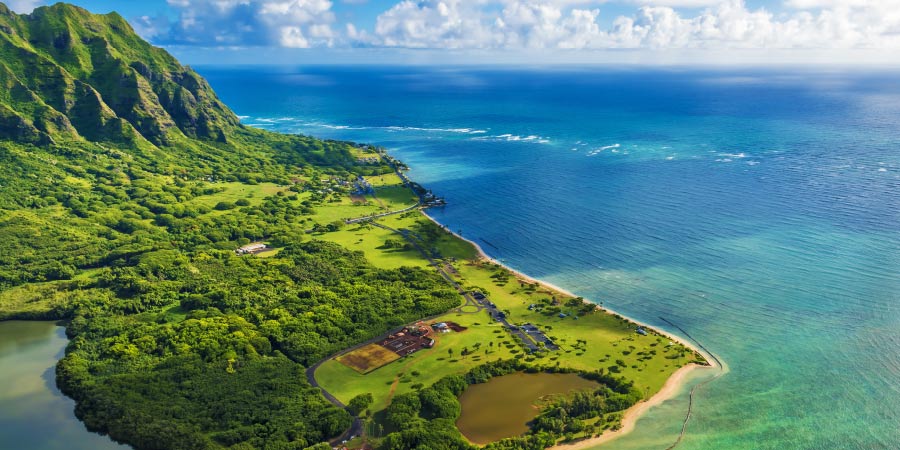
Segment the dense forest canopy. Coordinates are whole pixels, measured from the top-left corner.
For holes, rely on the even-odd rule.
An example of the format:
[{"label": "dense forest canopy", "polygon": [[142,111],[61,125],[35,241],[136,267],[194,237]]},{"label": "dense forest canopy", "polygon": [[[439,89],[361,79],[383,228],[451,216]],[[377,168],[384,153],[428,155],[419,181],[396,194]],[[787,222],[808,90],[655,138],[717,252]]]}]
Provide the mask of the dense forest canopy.
[{"label": "dense forest canopy", "polygon": [[[356,144],[277,134],[244,127],[197,73],[139,38],[118,14],[99,16],[66,4],[38,8],[31,15],[18,15],[0,5],[0,318],[66,318],[71,342],[57,372],[62,390],[77,400],[77,414],[90,427],[141,449],[264,448],[306,448],[338,435],[350,426],[350,414],[330,404],[305,381],[304,366],[340,349],[417,318],[442,312],[458,304],[459,298],[433,272],[410,268],[386,270],[373,267],[358,253],[307,237],[315,208],[327,201],[325,193],[358,176],[391,172],[384,162],[360,164],[353,155]],[[233,251],[243,244],[263,239],[284,248],[275,258],[240,257]],[[235,188],[252,192],[234,199]]]}]

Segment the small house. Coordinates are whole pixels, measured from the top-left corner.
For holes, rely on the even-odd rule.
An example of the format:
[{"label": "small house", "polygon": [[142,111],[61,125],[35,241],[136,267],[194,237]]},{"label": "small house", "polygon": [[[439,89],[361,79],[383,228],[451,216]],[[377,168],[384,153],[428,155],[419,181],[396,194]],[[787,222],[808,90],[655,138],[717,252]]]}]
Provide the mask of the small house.
[{"label": "small house", "polygon": [[249,244],[241,247],[236,250],[237,255],[247,254],[251,254],[258,253],[266,249],[267,249],[267,245],[263,243],[252,243],[254,244]]}]

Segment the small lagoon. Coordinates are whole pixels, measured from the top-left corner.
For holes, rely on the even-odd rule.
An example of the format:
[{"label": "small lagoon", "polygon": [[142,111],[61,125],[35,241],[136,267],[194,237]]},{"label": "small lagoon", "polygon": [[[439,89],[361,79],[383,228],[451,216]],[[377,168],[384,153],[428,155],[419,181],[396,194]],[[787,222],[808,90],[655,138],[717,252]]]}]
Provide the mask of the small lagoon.
[{"label": "small lagoon", "polygon": [[74,401],[66,397],[57,389],[55,379],[55,364],[63,355],[67,340],[63,328],[51,322],[9,321],[0,323],[0,406],[0,447],[7,449],[48,450],[109,450],[130,448],[115,443],[106,437],[87,431],[84,425],[74,415]]}]

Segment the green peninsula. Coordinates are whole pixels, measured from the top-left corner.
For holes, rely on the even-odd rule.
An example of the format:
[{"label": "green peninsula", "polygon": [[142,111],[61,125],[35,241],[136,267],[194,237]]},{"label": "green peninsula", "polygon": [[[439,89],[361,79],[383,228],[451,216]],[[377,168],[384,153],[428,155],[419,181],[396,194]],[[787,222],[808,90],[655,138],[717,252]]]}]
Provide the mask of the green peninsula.
[{"label": "green peninsula", "polygon": [[[329,442],[384,448],[471,448],[478,438],[462,436],[455,422],[466,409],[458,398],[468,386],[510,373],[577,372],[593,383],[594,389],[544,398],[527,434],[488,445],[493,448],[542,448],[566,439],[584,438],[617,427],[623,410],[658,391],[675,370],[703,357],[682,345],[568,295],[527,280],[481,257],[475,248],[427,219],[420,209],[439,200],[404,176],[402,164],[372,146],[273,133],[244,126],[199,74],[137,36],[119,14],[97,15],[62,3],[19,16],[0,3],[0,319],[64,320],[70,342],[57,368],[57,384],[77,405],[76,414],[88,428],[139,449],[285,449],[330,448]],[[403,329],[429,338],[402,355],[384,343]]]}]

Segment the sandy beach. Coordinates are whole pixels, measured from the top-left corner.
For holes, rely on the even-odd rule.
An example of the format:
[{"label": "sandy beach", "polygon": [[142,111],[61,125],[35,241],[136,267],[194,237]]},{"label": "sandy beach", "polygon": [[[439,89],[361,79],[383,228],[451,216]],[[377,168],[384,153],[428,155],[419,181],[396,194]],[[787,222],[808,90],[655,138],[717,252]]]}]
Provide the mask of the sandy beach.
[{"label": "sandy beach", "polygon": [[[601,308],[597,307],[608,314],[616,314],[635,324],[651,329],[673,341],[678,342],[702,355],[709,365],[703,365],[692,363],[681,367],[668,378],[662,388],[649,399],[638,403],[626,410],[623,416],[621,429],[614,431],[608,431],[597,437],[585,439],[569,444],[562,444],[551,448],[555,450],[579,450],[594,447],[613,440],[625,435],[633,430],[638,419],[649,409],[675,396],[685,381],[689,373],[695,370],[710,370],[718,368],[725,374],[727,367],[719,367],[716,363],[716,359],[688,340],[676,337],[662,332],[655,327],[616,312],[607,308]],[[482,258],[505,268],[522,280],[532,283],[537,283],[549,290],[573,297],[580,297],[574,293],[548,282],[534,278],[509,267],[486,254],[480,245],[454,232],[427,214],[422,210],[424,216],[446,231],[474,246]],[[596,304],[585,299],[587,303]]]},{"label": "sandy beach", "polygon": [[648,400],[637,403],[625,411],[620,429],[615,431],[609,430],[597,437],[580,440],[569,444],[562,444],[552,447],[553,450],[579,450],[591,448],[624,436],[633,430],[638,419],[651,408],[673,397],[677,394],[689,373],[695,370],[710,370],[715,366],[704,366],[692,363],[681,367],[669,377],[663,387],[653,396]]}]

